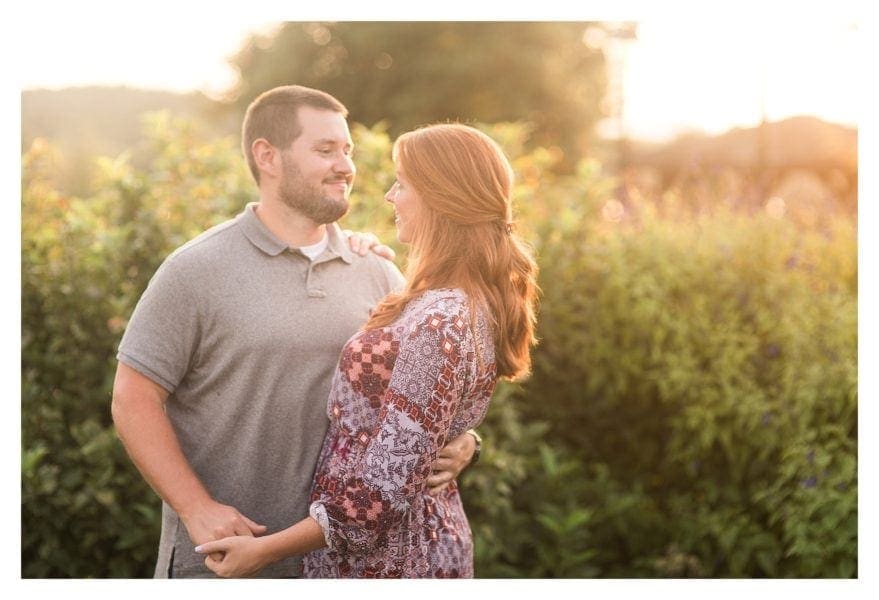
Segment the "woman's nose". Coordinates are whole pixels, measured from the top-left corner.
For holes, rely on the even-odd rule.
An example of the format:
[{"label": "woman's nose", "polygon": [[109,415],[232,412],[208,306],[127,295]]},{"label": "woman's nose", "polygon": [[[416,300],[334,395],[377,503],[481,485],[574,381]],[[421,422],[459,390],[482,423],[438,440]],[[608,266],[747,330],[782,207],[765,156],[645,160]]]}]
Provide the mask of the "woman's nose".
[{"label": "woman's nose", "polygon": [[394,203],[396,199],[397,193],[397,186],[396,181],[390,188],[384,197],[387,202]]}]

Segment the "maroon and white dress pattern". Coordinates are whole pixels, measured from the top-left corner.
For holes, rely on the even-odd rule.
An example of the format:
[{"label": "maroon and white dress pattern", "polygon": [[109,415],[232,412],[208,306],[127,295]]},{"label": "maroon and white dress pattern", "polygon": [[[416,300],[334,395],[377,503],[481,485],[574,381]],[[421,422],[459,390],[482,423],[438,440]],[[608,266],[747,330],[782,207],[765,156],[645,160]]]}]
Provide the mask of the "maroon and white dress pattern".
[{"label": "maroon and white dress pattern", "polygon": [[454,482],[437,496],[428,495],[425,481],[440,449],[450,440],[481,423],[497,380],[492,337],[482,314],[471,315],[468,297],[459,289],[430,290],[411,302],[392,325],[356,333],[344,346],[328,400],[329,428],[317,466],[309,513],[321,525],[328,547],[304,556],[304,577],[473,577],[471,532]]}]

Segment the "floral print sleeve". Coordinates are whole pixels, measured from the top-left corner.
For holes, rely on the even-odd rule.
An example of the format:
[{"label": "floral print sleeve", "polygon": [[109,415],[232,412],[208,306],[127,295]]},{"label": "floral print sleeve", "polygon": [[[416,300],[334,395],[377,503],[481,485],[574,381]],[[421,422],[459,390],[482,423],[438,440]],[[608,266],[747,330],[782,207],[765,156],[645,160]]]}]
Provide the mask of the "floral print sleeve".
[{"label": "floral print sleeve", "polygon": [[[467,393],[468,374],[473,374],[470,362],[474,360],[474,342],[466,303],[458,296],[436,302],[386,328],[365,331],[353,337],[343,350],[328,406],[331,426],[317,472],[310,514],[321,525],[330,551],[345,554],[373,554],[389,547],[397,534],[415,529],[409,521],[423,518],[412,511],[417,500],[423,501],[425,482],[438,452],[451,437],[472,424],[460,422],[459,408]],[[476,411],[480,421],[488,401]]]}]

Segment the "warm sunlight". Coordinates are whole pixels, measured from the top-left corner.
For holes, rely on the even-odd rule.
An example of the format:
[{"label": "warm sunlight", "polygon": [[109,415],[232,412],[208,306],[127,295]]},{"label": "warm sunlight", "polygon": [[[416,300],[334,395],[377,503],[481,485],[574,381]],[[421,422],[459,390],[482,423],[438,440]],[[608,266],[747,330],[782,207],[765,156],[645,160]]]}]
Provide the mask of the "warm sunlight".
[{"label": "warm sunlight", "polygon": [[7,338],[16,344],[8,381],[20,382],[21,414],[5,421],[21,483],[10,496],[20,514],[21,561],[3,561],[21,580],[232,577],[294,578],[449,577],[486,579],[648,581],[652,587],[694,579],[729,590],[730,581],[846,585],[845,599],[869,572],[872,493],[863,424],[877,422],[860,398],[871,319],[874,229],[874,128],[865,45],[879,37],[840,0],[825,15],[793,2],[704,3],[685,12],[678,0],[655,3],[653,14],[597,13],[594,0],[571,20],[551,12],[519,19],[473,5],[466,18],[436,11],[421,21],[398,9],[336,19],[297,5],[291,22],[263,15],[251,0],[244,19],[218,7],[216,19],[176,0],[116,7],[89,13],[75,3],[13,23],[21,133],[11,223],[12,292],[21,283]]},{"label": "warm sunlight", "polygon": [[[718,133],[735,126],[752,126],[760,121],[762,102],[769,121],[804,114],[847,125],[856,125],[859,96],[858,53],[859,29],[851,19],[830,16],[822,21],[813,16],[808,19],[760,21],[698,18],[692,24],[680,18],[641,21],[638,28],[638,38],[623,50],[621,64],[625,64],[624,97],[625,134],[630,137],[659,140],[690,129]],[[215,97],[231,86],[237,75],[227,62],[250,33],[267,33],[281,23],[257,19],[212,19],[210,27],[194,28],[191,19],[167,21],[159,12],[128,21],[122,27],[108,28],[103,23],[87,22],[69,28],[63,19],[41,23],[42,38],[51,42],[31,49],[19,70],[19,86],[24,89],[92,85],[123,85],[173,91],[200,90]]]},{"label": "warm sunlight", "polygon": [[854,22],[829,17],[823,20],[759,23],[752,20],[737,22],[728,19],[690,23],[679,20],[639,23],[637,41],[631,44],[626,57],[625,97],[624,112],[628,136],[659,139],[690,128],[718,134],[734,126],[752,126],[759,123],[763,109],[767,119],[773,121],[796,115],[809,115],[846,125],[856,125],[860,86],[859,67],[859,29]]},{"label": "warm sunlight", "polygon": [[121,85],[178,92],[199,90],[209,95],[219,95],[234,84],[237,74],[227,62],[244,43],[248,35],[268,33],[278,26],[280,22],[254,18],[246,19],[220,15],[211,18],[210,27],[200,27],[194,17],[169,20],[163,12],[155,12],[119,20],[109,27],[106,22],[88,21],[72,26],[64,19],[41,21],[39,26],[41,43],[30,49],[20,68],[18,85],[24,89],[40,87],[55,88],[97,85],[104,86]]}]

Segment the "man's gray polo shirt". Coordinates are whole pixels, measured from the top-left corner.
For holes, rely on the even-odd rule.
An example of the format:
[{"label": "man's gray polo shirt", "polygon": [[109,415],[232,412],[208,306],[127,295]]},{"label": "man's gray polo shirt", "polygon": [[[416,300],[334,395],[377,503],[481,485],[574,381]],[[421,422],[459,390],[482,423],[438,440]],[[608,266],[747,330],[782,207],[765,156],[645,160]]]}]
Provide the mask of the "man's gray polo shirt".
[{"label": "man's gray polo shirt", "polygon": [[[337,225],[328,226],[329,246],[313,262],[275,237],[256,216],[253,203],[235,218],[208,230],[170,255],[157,271],[135,309],[119,347],[117,359],[145,375],[170,392],[166,409],[188,461],[215,500],[233,507],[274,533],[306,517],[314,467],[327,427],[326,404],[332,376],[343,344],[363,325],[371,309],[389,292],[402,286],[403,279],[397,267],[370,252],[365,258],[353,254]],[[173,510],[165,504],[156,577],[166,577],[173,556],[173,577],[211,576]],[[299,574],[299,559],[289,559],[266,569],[262,576],[279,577]]]}]

